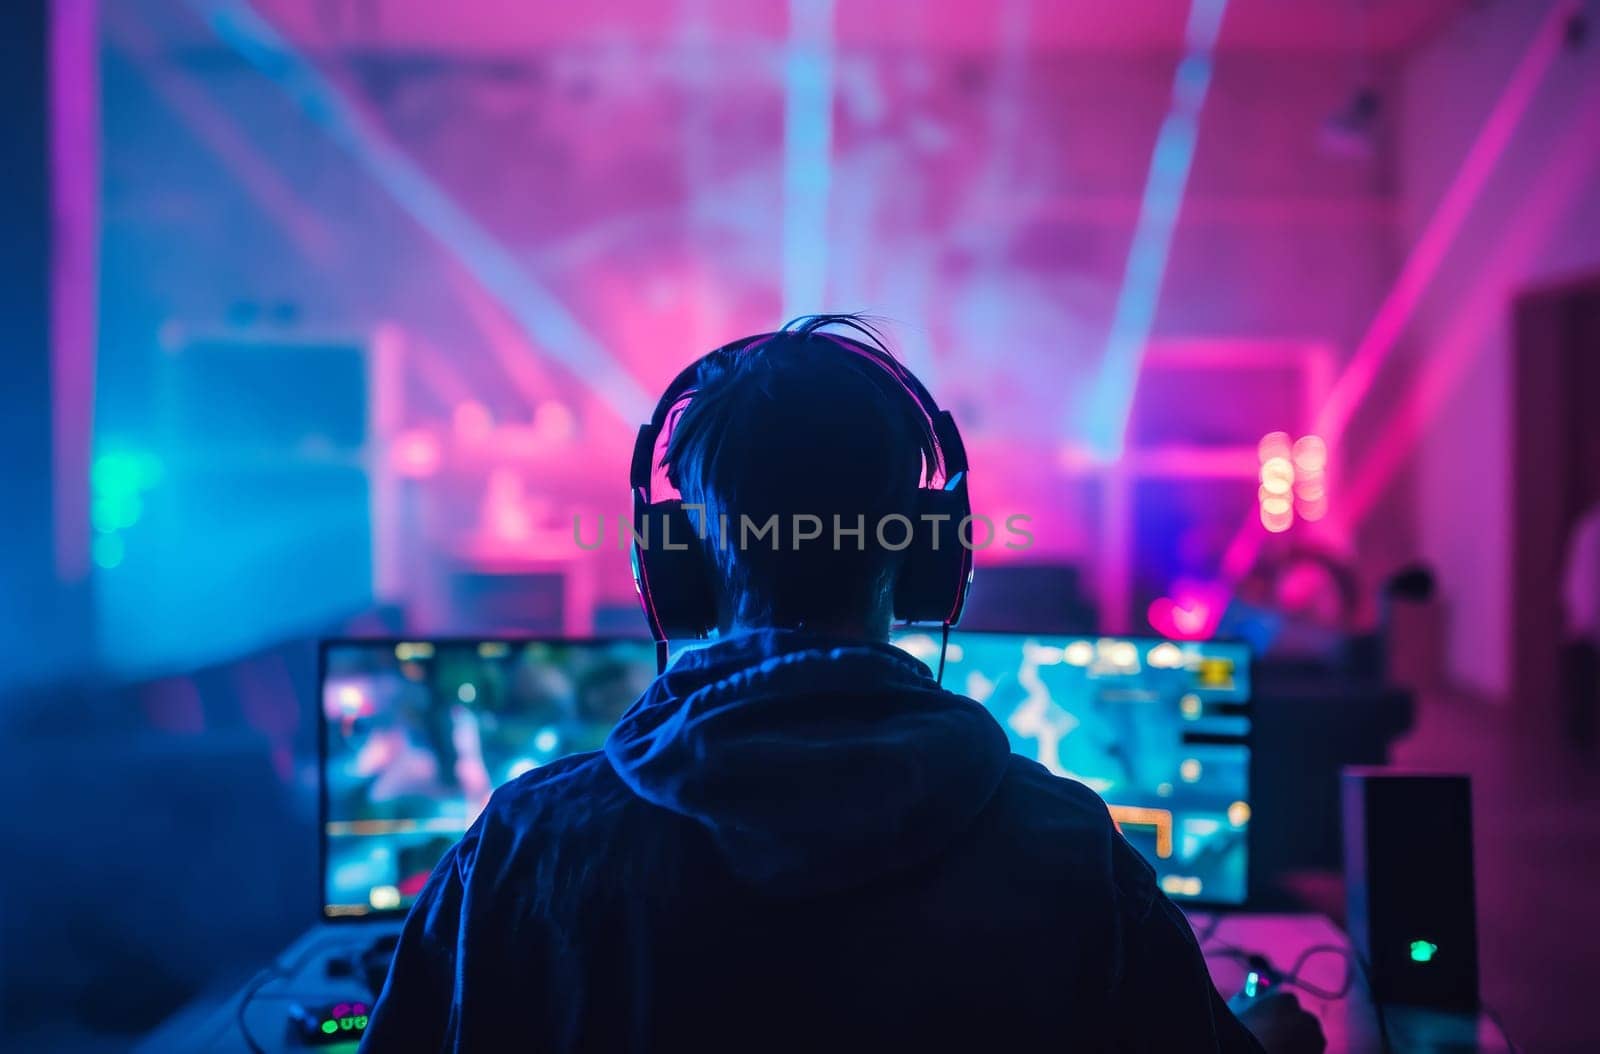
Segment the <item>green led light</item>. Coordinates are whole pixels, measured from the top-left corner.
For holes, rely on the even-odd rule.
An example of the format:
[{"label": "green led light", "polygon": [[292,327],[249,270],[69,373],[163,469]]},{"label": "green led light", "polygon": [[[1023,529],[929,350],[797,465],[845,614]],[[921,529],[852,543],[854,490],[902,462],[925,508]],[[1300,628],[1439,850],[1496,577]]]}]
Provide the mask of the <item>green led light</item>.
[{"label": "green led light", "polygon": [[91,519],[95,529],[108,532],[131,527],[140,519],[143,509],[143,502],[137,493],[129,492],[96,496],[91,507]]},{"label": "green led light", "polygon": [[1438,945],[1428,941],[1419,939],[1411,942],[1409,948],[1410,957],[1414,962],[1423,963],[1428,963],[1434,958],[1438,950]]},{"label": "green led light", "polygon": [[91,466],[91,485],[96,495],[136,493],[154,486],[163,474],[163,467],[160,461],[152,455],[142,452],[115,451],[98,455]]},{"label": "green led light", "polygon": [[138,489],[141,478],[138,462],[134,457],[121,453],[107,453],[94,459],[91,471],[91,482],[94,489],[101,492],[125,492]]},{"label": "green led light", "polygon": [[321,1031],[326,1034],[335,1034],[339,1029],[338,1023],[334,1020],[329,1019],[322,1022],[321,1027]]},{"label": "green led light", "polygon": [[125,546],[121,537],[113,534],[100,534],[94,538],[91,548],[94,564],[103,569],[114,569],[122,563],[125,553]]}]

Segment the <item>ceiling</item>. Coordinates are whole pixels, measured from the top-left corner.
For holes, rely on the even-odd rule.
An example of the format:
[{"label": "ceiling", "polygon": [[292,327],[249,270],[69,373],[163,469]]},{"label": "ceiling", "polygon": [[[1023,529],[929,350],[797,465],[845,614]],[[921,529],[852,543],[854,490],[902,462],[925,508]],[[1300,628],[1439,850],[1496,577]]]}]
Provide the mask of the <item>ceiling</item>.
[{"label": "ceiling", "polygon": [[[253,0],[258,9],[303,45],[421,50],[466,55],[513,54],[521,50],[576,43],[682,41],[705,35],[772,40],[785,36],[790,0],[594,0],[565,5],[533,0],[341,0]],[[841,46],[906,47],[946,50],[987,50],[999,47],[1008,25],[1037,50],[1166,52],[1181,49],[1190,0],[834,0],[836,37]],[[1402,51],[1419,44],[1466,4],[1521,0],[1231,0],[1222,31],[1221,49],[1296,52]]]}]

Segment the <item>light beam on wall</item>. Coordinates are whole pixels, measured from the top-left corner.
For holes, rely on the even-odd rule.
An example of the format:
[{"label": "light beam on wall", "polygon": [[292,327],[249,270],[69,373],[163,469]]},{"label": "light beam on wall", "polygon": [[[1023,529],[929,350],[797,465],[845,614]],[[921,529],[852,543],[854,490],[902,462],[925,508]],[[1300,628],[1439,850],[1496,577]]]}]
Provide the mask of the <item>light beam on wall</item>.
[{"label": "light beam on wall", "polygon": [[1563,219],[1571,215],[1574,200],[1600,176],[1600,152],[1593,148],[1600,139],[1600,85],[1599,81],[1578,106],[1577,115],[1558,149],[1543,158],[1537,178],[1526,187],[1522,206],[1504,226],[1494,254],[1483,262],[1482,268],[1395,409],[1365,461],[1349,477],[1348,515],[1356,523],[1368,516],[1410,458],[1484,346],[1486,337],[1505,316],[1508,291],[1534,264]]},{"label": "light beam on wall", "polygon": [[[105,39],[134,64],[167,106],[226,169],[257,206],[264,210],[276,228],[284,232],[302,257],[326,279],[332,274],[339,239],[275,164],[283,159],[269,157],[202,86],[162,59],[159,40],[134,9],[114,4],[103,9]],[[406,366],[416,369],[425,386],[448,406],[468,398],[467,382],[454,362],[413,332],[406,335]],[[479,288],[474,284],[469,287],[475,295]]]},{"label": "light beam on wall", "polygon": [[628,422],[646,419],[653,403],[640,385],[597,339],[550,292],[526,273],[513,254],[446,192],[422,168],[378,130],[347,98],[244,0],[188,0],[223,42],[275,82],[335,141],[345,148],[401,207],[460,260],[477,281],[494,296],[540,350],[559,362]]},{"label": "light beam on wall", "polygon": [[1185,54],[1174,75],[1171,104],[1157,136],[1142,197],[1141,207],[1101,364],[1087,411],[1086,441],[1093,452],[1110,460],[1122,453],[1141,363],[1151,330],[1198,137],[1199,121],[1212,77],[1214,51],[1229,0],[1192,0],[1186,29]]},{"label": "light beam on wall", "polygon": [[1535,34],[1421,234],[1412,247],[1399,274],[1334,387],[1315,424],[1315,430],[1335,445],[1371,388],[1380,369],[1399,338],[1526,111],[1541,81],[1561,50],[1571,5],[1555,4]]},{"label": "light beam on wall", "polygon": [[92,457],[97,349],[100,178],[101,174],[97,4],[84,0],[58,0],[50,7],[50,108],[49,145],[52,215],[50,275],[50,355],[52,490],[55,572],[64,583],[77,583],[88,574],[91,550],[89,496],[85,481]]},{"label": "light beam on wall", "polygon": [[785,318],[828,310],[824,302],[828,264],[828,208],[832,160],[833,56],[834,0],[789,0],[789,42],[784,71],[785,82],[783,268],[783,303]]},{"label": "light beam on wall", "polygon": [[[1412,314],[1516,130],[1540,83],[1560,52],[1573,4],[1553,4],[1508,80],[1369,327],[1318,414],[1313,427],[1335,449]],[[1443,351],[1425,360],[1410,396],[1404,402],[1369,463],[1346,475],[1351,482],[1342,521],[1358,524],[1414,448],[1417,438],[1465,366],[1470,349],[1464,349],[1453,330],[1442,343]],[[1254,563],[1264,538],[1253,515],[1241,526],[1224,553],[1222,571],[1228,580],[1237,582]],[[1510,232],[1511,242],[1523,246],[1539,227],[1526,209]],[[1485,273],[1502,270],[1511,248],[1504,244],[1493,259],[1485,261]],[[1528,194],[1543,212],[1560,192]],[[1570,165],[1544,167],[1545,174],[1570,170]],[[1485,307],[1467,300],[1469,312]]]}]

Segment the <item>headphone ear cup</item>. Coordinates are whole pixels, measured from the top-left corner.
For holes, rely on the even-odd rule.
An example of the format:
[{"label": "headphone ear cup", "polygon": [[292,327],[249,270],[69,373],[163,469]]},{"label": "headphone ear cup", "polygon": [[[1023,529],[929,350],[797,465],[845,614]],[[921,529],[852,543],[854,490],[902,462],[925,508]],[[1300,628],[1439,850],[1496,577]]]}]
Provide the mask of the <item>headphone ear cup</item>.
[{"label": "headphone ear cup", "polygon": [[960,527],[970,514],[970,504],[964,486],[949,491],[919,490],[912,543],[907,549],[894,592],[894,618],[903,622],[947,622],[953,625],[959,621],[972,577],[972,552],[960,540]]},{"label": "headphone ear cup", "polygon": [[635,579],[645,614],[659,638],[704,638],[716,627],[717,617],[710,562],[694,524],[678,498],[647,504],[635,516],[632,556]]}]

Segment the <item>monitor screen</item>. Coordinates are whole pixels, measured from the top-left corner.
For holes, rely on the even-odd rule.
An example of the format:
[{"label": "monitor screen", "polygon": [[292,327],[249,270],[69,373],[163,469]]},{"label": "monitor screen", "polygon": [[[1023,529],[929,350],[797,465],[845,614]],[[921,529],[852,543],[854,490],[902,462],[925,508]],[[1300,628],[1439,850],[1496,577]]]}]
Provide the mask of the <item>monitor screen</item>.
[{"label": "monitor screen", "polygon": [[[1013,752],[1037,761],[1051,772],[1080,781],[1101,794],[1126,838],[1155,866],[1162,889],[1175,898],[1236,905],[1246,899],[1248,874],[1250,653],[1243,643],[1179,642],[1148,638],[1075,637],[954,631],[950,636],[943,681],[946,688],[973,698],[991,711],[1009,737]],[[894,642],[932,667],[938,666],[939,635],[902,630]]]},{"label": "monitor screen", "polygon": [[651,641],[337,641],[324,646],[321,688],[323,724],[323,901],[325,917],[382,914],[408,909],[438,861],[478,815],[494,788],[523,773],[570,753],[599,749],[612,726],[655,677],[655,652]]}]

